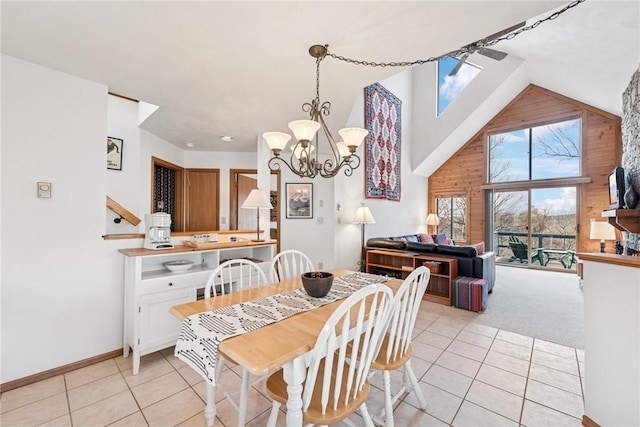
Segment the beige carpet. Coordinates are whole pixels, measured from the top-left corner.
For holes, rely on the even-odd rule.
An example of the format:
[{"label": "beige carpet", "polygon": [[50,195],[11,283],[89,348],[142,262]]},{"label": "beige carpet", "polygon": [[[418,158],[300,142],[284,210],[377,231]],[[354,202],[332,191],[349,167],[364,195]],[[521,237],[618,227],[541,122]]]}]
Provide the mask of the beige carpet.
[{"label": "beige carpet", "polygon": [[545,271],[503,266],[496,266],[496,282],[493,293],[489,297],[486,311],[480,314],[437,304],[431,304],[432,309],[437,312],[445,312],[450,315],[453,310],[457,315],[474,322],[576,348],[584,349],[584,323],[583,294],[576,274]]}]

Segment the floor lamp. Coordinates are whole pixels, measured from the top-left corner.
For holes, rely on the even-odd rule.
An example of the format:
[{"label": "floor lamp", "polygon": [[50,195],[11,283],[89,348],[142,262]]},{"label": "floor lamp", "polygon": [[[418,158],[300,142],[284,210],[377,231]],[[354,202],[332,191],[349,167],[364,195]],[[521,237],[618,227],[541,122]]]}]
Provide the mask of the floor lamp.
[{"label": "floor lamp", "polygon": [[260,209],[273,209],[269,199],[263,191],[258,189],[252,189],[247,198],[242,205],[241,208],[249,209],[254,208],[256,209],[257,221],[257,238],[251,241],[257,242],[261,242],[265,240],[260,238]]},{"label": "floor lamp", "polygon": [[360,271],[364,272],[365,268],[366,262],[364,258],[364,247],[365,229],[365,225],[375,223],[375,219],[374,219],[372,214],[368,207],[366,207],[364,203],[361,203],[361,206],[357,208],[353,222],[361,225],[361,258],[359,262],[360,267]]},{"label": "floor lamp", "polygon": [[[436,234],[437,232],[437,227],[440,223],[439,219],[437,215],[433,213],[429,214],[426,219],[426,223],[430,231],[430,234]],[[434,225],[436,228],[436,233],[432,233]]]}]

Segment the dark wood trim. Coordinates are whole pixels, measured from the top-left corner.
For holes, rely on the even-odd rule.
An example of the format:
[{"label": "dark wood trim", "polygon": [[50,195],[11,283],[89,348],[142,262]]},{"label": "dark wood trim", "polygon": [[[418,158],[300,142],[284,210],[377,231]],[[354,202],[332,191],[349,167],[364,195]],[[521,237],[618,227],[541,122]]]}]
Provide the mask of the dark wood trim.
[{"label": "dark wood trim", "polygon": [[82,360],[45,371],[15,380],[0,384],[0,392],[4,393],[4,392],[40,381],[79,369],[90,365],[117,357],[123,354],[123,349],[113,350],[113,351]]},{"label": "dark wood trim", "polygon": [[232,229],[237,228],[238,224],[237,211],[238,207],[237,204],[238,188],[237,181],[238,175],[243,174],[257,174],[257,169],[230,169],[229,174],[230,191],[229,194],[229,228]]},{"label": "dark wood trim", "polygon": [[586,427],[599,427],[601,426],[586,415],[583,415],[582,421],[582,425]]},{"label": "dark wood trim", "polygon": [[113,96],[117,97],[130,101],[134,102],[139,103],[139,100],[129,97],[112,92],[109,91],[108,94]]}]

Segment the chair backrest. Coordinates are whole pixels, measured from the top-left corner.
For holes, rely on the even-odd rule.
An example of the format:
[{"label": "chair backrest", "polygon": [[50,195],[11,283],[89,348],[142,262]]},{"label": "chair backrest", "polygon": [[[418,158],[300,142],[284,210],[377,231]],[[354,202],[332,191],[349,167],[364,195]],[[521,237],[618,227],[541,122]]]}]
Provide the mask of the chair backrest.
[{"label": "chair backrest", "polygon": [[[320,395],[322,414],[329,407],[335,410],[339,403],[345,404],[358,397],[366,381],[371,363],[375,358],[380,348],[381,340],[387,328],[393,295],[390,289],[383,284],[373,284],[357,291],[343,301],[326,322],[318,337],[314,347],[310,353],[309,363],[303,396],[303,412],[308,409],[314,394]],[[359,363],[346,363],[346,360],[359,360]]]},{"label": "chair backrest", "polygon": [[264,271],[255,262],[245,259],[232,259],[222,263],[210,274],[206,284],[204,295],[206,299],[212,296],[224,295],[230,293],[253,287],[265,285],[267,281]]},{"label": "chair backrest", "polygon": [[297,250],[286,250],[277,254],[273,259],[271,263],[270,276],[272,282],[278,282],[298,277],[302,274],[314,270],[313,264],[308,256],[302,252]]},{"label": "chair backrest", "polygon": [[410,273],[394,296],[391,312],[386,343],[386,347],[380,350],[384,356],[386,363],[388,363],[404,356],[408,350],[411,343],[415,324],[422,300],[424,294],[430,279],[430,271],[427,267],[421,266]]}]

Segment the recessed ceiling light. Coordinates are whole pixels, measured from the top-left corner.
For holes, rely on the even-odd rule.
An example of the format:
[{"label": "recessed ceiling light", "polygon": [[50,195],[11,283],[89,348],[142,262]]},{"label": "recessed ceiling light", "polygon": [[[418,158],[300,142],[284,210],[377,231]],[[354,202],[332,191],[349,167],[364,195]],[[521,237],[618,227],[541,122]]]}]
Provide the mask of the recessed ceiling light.
[{"label": "recessed ceiling light", "polygon": [[226,136],[221,136],[220,139],[221,140],[225,142],[233,142],[234,140],[235,139],[231,136],[228,136],[224,135]]},{"label": "recessed ceiling light", "polygon": [[193,143],[186,143],[185,145],[190,148],[196,147],[195,146],[195,144]]}]

